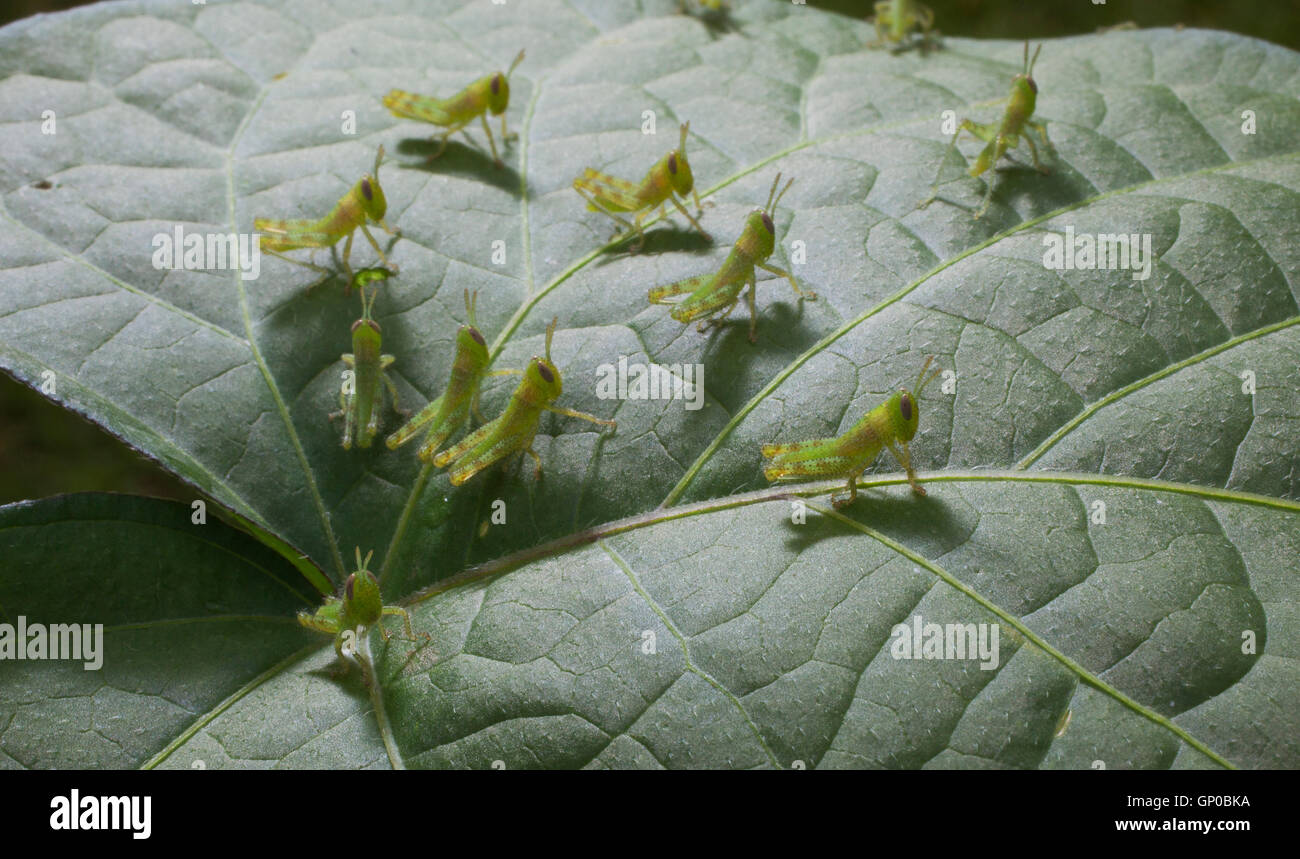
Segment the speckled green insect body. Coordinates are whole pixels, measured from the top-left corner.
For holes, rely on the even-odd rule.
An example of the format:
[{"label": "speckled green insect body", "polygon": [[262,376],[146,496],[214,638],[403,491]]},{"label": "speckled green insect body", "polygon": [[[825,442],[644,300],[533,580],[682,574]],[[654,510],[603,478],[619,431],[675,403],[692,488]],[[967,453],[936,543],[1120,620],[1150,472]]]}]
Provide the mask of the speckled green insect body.
[{"label": "speckled green insect body", "polygon": [[507,370],[489,374],[487,369],[491,361],[485,338],[476,326],[475,309],[477,294],[472,300],[467,289],[465,297],[469,323],[457,330],[456,351],[448,384],[443,393],[432,401],[407,423],[389,436],[385,443],[392,450],[406,443],[427,426],[426,437],[418,452],[419,460],[432,463],[436,454],[456,430],[468,420],[471,412],[478,416],[478,404],[482,379],[487,375],[502,374]]},{"label": "speckled green insect body", "polygon": [[[986,143],[968,172],[971,177],[978,177],[991,168],[1022,140],[1029,146],[1035,169],[1044,174],[1049,172],[1040,162],[1037,146],[1026,128],[1036,133],[1049,153],[1054,151],[1044,124],[1031,119],[1036,107],[1038,88],[1032,76],[1032,70],[1041,49],[1041,44],[1030,61],[1026,41],[1023,72],[1013,78],[1011,90],[1002,120],[999,124],[981,124],[965,118],[954,133],[936,175],[931,194],[918,208],[928,206],[936,197],[943,164],[955,146],[959,135],[964,130]],[[985,196],[973,217],[979,218],[986,212],[990,203],[993,183],[986,179]]]},{"label": "speckled green insect body", "polygon": [[874,24],[877,38],[868,47],[891,46],[895,51],[905,48],[907,37],[915,30],[920,29],[920,44],[923,48],[933,43],[935,34],[932,30],[934,19],[933,11],[916,0],[880,0],[874,4],[875,15],[870,22]]},{"label": "speckled green insect body", "polygon": [[[773,219],[776,205],[792,183],[792,178],[778,195],[776,191],[780,178],[777,173],[765,208],[755,210],[747,216],[743,230],[721,268],[716,272],[652,288],[648,293],[649,302],[657,304],[674,304],[671,317],[683,323],[700,320],[699,330],[704,331],[710,325],[720,324],[738,304],[742,288],[749,286],[747,298],[750,315],[749,340],[756,343],[756,267],[787,278],[799,297],[815,301],[817,295],[811,291],[801,290],[792,274],[765,262],[775,250],[775,225]],[[687,293],[687,298],[675,303],[665,299]]]},{"label": "speckled green insect body", "polygon": [[366,286],[372,281],[388,278],[389,273],[385,268],[362,270],[355,278],[361,294],[363,314],[351,327],[352,352],[340,356],[352,374],[350,385],[346,377],[340,393],[340,411],[330,414],[331,418],[343,417],[344,421],[343,449],[350,450],[354,442],[361,448],[368,448],[378,432],[383,400],[383,387],[387,387],[392,398],[394,410],[398,408],[397,389],[385,371],[396,361],[393,355],[382,354],[382,336],[379,324],[371,317],[376,288],[372,289],[370,300],[366,301]]},{"label": "speckled green insect body", "polygon": [[927,378],[926,373],[932,359],[928,357],[918,378],[914,393],[904,388],[894,393],[885,401],[868,412],[847,431],[838,437],[785,444],[764,444],[761,449],[762,457],[772,460],[765,466],[764,475],[768,481],[796,481],[823,478],[846,478],[848,495],[837,498],[832,492],[832,505],[837,508],[850,504],[856,499],[856,479],[879,454],[883,446],[887,447],[904,469],[913,491],[921,496],[927,493],[917,480],[911,462],[908,444],[915,435],[919,424],[919,408],[917,397],[926,384],[940,372],[938,368]]},{"label": "speckled green insect body", "polygon": [[[710,238],[697,219],[690,214],[677,198],[693,197],[698,217],[702,210],[685,146],[689,128],[689,122],[681,124],[679,148],[671,151],[653,166],[638,185],[587,167],[573,183],[573,188],[587,201],[589,210],[602,212],[638,237],[637,248],[645,241],[641,224],[645,217],[670,202],[706,239]],[[629,221],[620,214],[634,214],[634,221]]]},{"label": "speckled green insect body", "polygon": [[420,95],[397,89],[391,90],[383,99],[383,104],[396,116],[430,123],[448,129],[441,134],[441,146],[429,159],[435,159],[442,154],[451,135],[466,128],[476,118],[480,119],[490,145],[494,161],[498,167],[503,167],[486,114],[501,115],[501,130],[503,145],[513,137],[507,131],[505,112],[508,108],[510,96],[509,77],[525,57],[522,49],[506,72],[498,71],[480,78],[455,95],[447,98]]},{"label": "speckled green insect body", "polygon": [[[390,636],[380,622],[382,617],[399,615],[403,618],[408,639],[415,640],[408,611],[400,607],[383,605],[379,583],[368,567],[373,552],[367,554],[363,561],[358,546],[356,550],[357,569],[347,577],[339,596],[326,596],[323,604],[314,611],[300,611],[296,618],[301,625],[318,632],[335,636],[335,650],[341,662],[349,657],[355,658],[355,647],[358,639],[366,630],[378,625],[385,642]],[[350,644],[351,653],[345,655],[344,644]]]},{"label": "speckled green insect body", "polygon": [[489,466],[516,453],[527,452],[536,462],[535,476],[541,478],[541,459],[531,446],[537,431],[541,414],[546,411],[582,419],[616,429],[616,422],[599,418],[589,414],[551,405],[563,393],[560,372],[550,360],[550,347],[557,320],[553,320],[546,333],[546,358],[534,357],[522,372],[523,378],[500,416],[467,436],[457,444],[444,450],[434,458],[433,464],[438,467],[451,466],[449,474],[452,486],[459,486]]},{"label": "speckled green insect body", "polygon": [[371,222],[376,223],[391,235],[400,236],[400,231],[390,228],[385,219],[387,207],[386,197],[378,179],[379,167],[383,159],[384,147],[380,146],[375,160],[373,172],[364,176],[338,202],[328,214],[318,220],[254,218],[254,229],[260,236],[260,249],[292,263],[322,272],[328,277],[335,273],[329,269],[313,263],[293,259],[284,255],[285,250],[329,248],[346,235],[346,240],[341,259],[350,287],[354,277],[350,264],[350,254],[355,231],[360,229],[377,253],[384,266],[395,271],[366,225]]}]

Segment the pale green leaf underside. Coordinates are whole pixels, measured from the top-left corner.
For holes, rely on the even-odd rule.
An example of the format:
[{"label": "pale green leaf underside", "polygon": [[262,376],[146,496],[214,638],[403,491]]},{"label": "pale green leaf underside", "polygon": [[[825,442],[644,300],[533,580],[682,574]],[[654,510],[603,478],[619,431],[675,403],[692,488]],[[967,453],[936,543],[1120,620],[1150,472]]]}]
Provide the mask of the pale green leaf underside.
[{"label": "pale green leaf underside", "polygon": [[[837,521],[785,527],[784,502],[693,514],[528,565],[485,587],[436,596],[417,611],[440,662],[390,687],[392,729],[407,763],[437,765],[829,765],[1167,766],[1217,764],[1189,741],[1238,766],[1300,765],[1290,707],[1273,684],[1294,689],[1296,552],[1296,507],[1242,505],[1232,493],[1300,500],[1300,235],[1300,65],[1294,52],[1222,33],[1154,31],[1048,41],[1034,74],[1057,157],[1047,178],[1019,168],[999,172],[987,218],[969,217],[984,188],[948,161],[940,201],[918,212],[943,151],[942,110],[991,122],[1019,64],[1020,45],[956,40],[927,57],[864,51],[868,27],[787,3],[745,3],[730,30],[709,29],[674,5],[577,1],[512,3],[114,5],[23,23],[0,32],[0,118],[14,143],[0,154],[0,365],[33,384],[54,369],[60,398],[305,553],[337,579],[356,544],[385,555],[392,595],[604,521],[762,487],[758,444],[837,433],[915,373],[928,353],[957,374],[954,393],[927,388],[913,454],[923,474],[993,468],[1002,483],[935,483],[929,501],[865,502],[852,510],[1040,634],[1059,654],[1028,648],[996,673],[888,660],[881,638],[914,609],[974,617],[979,604],[889,547]],[[537,446],[548,470],[539,484],[526,467],[494,472],[454,491],[436,474],[417,503],[414,451],[343,452],[328,422],[355,305],[333,286],[304,295],[311,274],[267,258],[259,280],[152,269],[149,240],[156,231],[250,229],[253,216],[323,212],[369,164],[380,142],[399,158],[381,170],[402,273],[379,298],[379,317],[406,405],[421,405],[445,383],[464,288],[479,289],[479,323],[510,367],[537,353],[552,315],[567,405],[620,421],[613,436],[558,416],[544,419]],[[778,169],[797,178],[777,217],[786,266],[792,239],[808,244],[798,275],[821,299],[799,305],[781,281],[760,283],[758,346],[746,342],[744,320],[706,337],[645,302],[645,289],[715,265]],[[684,119],[716,247],[659,226],[645,255],[594,256],[610,225],[584,209],[568,183],[587,164],[632,178],[671,144]],[[420,169],[428,129],[388,117],[377,96],[391,87],[448,92],[523,48],[529,56],[512,81],[511,127],[521,133],[500,173],[474,149],[453,146],[431,170]],[[618,359],[704,363],[707,407],[596,399],[595,367]],[[1150,233],[1157,258],[1151,277],[1043,269],[1043,235],[1076,232]],[[1120,487],[1106,526],[1088,526],[1085,489],[1016,483],[1045,469],[1150,478],[1230,493],[1207,499]],[[258,686],[215,720],[260,718],[249,708],[301,693],[298,666]],[[493,498],[506,500],[509,523],[475,536]],[[640,655],[641,632],[658,628],[659,656]],[[57,110],[59,134],[40,135],[40,109]],[[499,410],[510,380],[490,387],[484,410]],[[640,134],[641,111],[657,110],[659,135]],[[343,110],[357,111],[357,137],[338,134]],[[1258,654],[1242,656],[1240,633],[1258,632]],[[507,242],[506,265],[490,262],[494,238]],[[1258,134],[1240,133],[1245,109],[1256,111]],[[1073,721],[1059,740],[1051,732],[1067,706]],[[1242,393],[1242,371],[1255,373],[1255,394]]]}]

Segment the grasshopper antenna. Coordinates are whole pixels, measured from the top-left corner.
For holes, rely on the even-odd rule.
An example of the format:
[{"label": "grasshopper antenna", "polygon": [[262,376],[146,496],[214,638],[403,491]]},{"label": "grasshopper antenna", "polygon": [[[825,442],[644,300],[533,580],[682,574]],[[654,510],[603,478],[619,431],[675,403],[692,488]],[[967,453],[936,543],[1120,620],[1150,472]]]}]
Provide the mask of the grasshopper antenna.
[{"label": "grasshopper antenna", "polygon": [[558,321],[557,315],[548,326],[546,336],[545,347],[546,361],[551,362],[551,345],[553,337]]},{"label": "grasshopper antenna", "polygon": [[465,304],[467,311],[469,324],[474,327],[477,327],[476,316],[476,308],[478,291],[477,290],[471,295],[470,291],[466,288],[464,294]]},{"label": "grasshopper antenna", "polygon": [[1024,48],[1025,59],[1026,61],[1025,71],[1026,77],[1032,77],[1032,71],[1041,50],[1042,44],[1040,43],[1036,49],[1031,61],[1029,58],[1028,51],[1028,41],[1026,40]]},{"label": "grasshopper antenna", "polygon": [[522,48],[521,50],[512,62],[505,76],[509,78],[518,65],[522,62],[525,56],[525,52]]},{"label": "grasshopper antenna", "polygon": [[774,200],[771,194],[775,192],[781,176],[779,172],[774,181],[769,197],[767,210],[770,215],[774,215],[776,206],[778,205],[781,198],[792,184],[794,180],[792,176],[781,190]]},{"label": "grasshopper antenna", "polygon": [[927,357],[918,376],[917,385],[913,393],[917,398],[927,383],[939,375],[942,371],[941,367],[936,366],[933,373],[926,378],[926,372],[934,358],[933,355]]}]

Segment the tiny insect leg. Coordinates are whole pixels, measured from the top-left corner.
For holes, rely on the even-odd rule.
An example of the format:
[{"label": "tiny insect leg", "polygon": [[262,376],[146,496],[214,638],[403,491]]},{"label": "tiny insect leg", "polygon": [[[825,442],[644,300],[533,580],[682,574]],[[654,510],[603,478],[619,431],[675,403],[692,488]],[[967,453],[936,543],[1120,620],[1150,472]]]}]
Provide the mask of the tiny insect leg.
[{"label": "tiny insect leg", "polygon": [[837,497],[834,490],[831,495],[831,501],[832,507],[838,509],[852,504],[856,499],[856,474],[848,476],[847,485],[849,492],[848,497],[842,496]]},{"label": "tiny insect leg", "polygon": [[[403,617],[406,634],[406,639],[415,642],[421,639],[427,644],[432,638],[428,632],[421,633],[419,637],[414,633],[409,614],[404,608],[397,606],[384,606],[381,611],[384,616],[399,615]],[[419,649],[418,645],[407,654],[406,659],[409,660]],[[384,636],[384,642],[388,641],[389,636],[383,629],[383,624],[379,624]]]},{"label": "tiny insect leg", "polygon": [[499,168],[503,168],[504,164],[497,151],[493,135],[485,113],[480,115],[483,128],[488,138],[495,165]]},{"label": "tiny insect leg", "polygon": [[342,264],[347,276],[347,285],[345,289],[345,294],[349,294],[353,283],[355,279],[355,275],[350,265],[350,254],[353,242],[355,231],[348,232],[341,258]]},{"label": "tiny insect leg", "polygon": [[757,323],[756,302],[756,279],[751,277],[746,298],[751,318],[750,323],[748,338],[752,345],[757,343],[756,325]]},{"label": "tiny insect leg", "polygon": [[1042,141],[1046,150],[1049,155],[1055,155],[1055,148],[1048,137],[1046,129],[1045,123],[1035,122],[1030,120],[1026,120],[1026,126],[1036,132]]},{"label": "tiny insect leg", "polygon": [[794,290],[799,296],[808,300],[817,300],[817,295],[814,291],[801,289],[791,273],[778,267],[759,262],[757,265],[767,271],[786,278],[790,283]]},{"label": "tiny insect leg", "polygon": [[[392,399],[393,410],[401,414],[408,419],[412,416],[410,410],[404,410],[400,407],[398,390],[390,377],[386,374],[383,374],[382,379]],[[386,360],[385,367],[392,364],[395,360],[394,356],[386,355],[381,357]]]},{"label": "tiny insect leg", "polygon": [[940,160],[938,169],[934,180],[932,184],[932,190],[931,194],[928,198],[918,205],[918,209],[925,208],[937,198],[938,189],[940,184],[939,180],[942,175],[944,165],[947,161],[952,151],[956,148],[956,144],[958,137],[963,129],[966,125],[967,121],[963,121],[953,134],[949,144]]},{"label": "tiny insect leg", "polygon": [[530,445],[524,452],[531,456],[535,462],[535,480],[541,480],[543,471],[540,456],[536,453]]},{"label": "tiny insect leg", "polygon": [[548,405],[543,407],[548,411],[566,416],[580,418],[595,423],[616,428],[616,421],[610,420],[602,419],[590,414],[562,407]]},{"label": "tiny insect leg", "polygon": [[918,481],[910,459],[910,452],[906,442],[899,440],[897,449],[892,443],[888,444],[890,451],[904,468],[909,483],[915,494],[923,496],[927,494],[925,489]]},{"label": "tiny insect leg", "polygon": [[628,233],[639,232],[639,227],[626,219],[608,210],[603,206],[599,204],[595,198],[581,188],[575,187],[575,191],[581,195],[588,203],[592,210],[600,212],[624,227]]},{"label": "tiny insect leg", "polygon": [[697,324],[697,332],[702,333],[707,332],[710,327],[720,327],[738,305],[738,300],[734,300],[728,304],[721,314],[704,320]]},{"label": "tiny insect leg", "polygon": [[262,252],[268,253],[293,264],[312,269],[322,273],[323,277],[308,285],[308,291],[315,287],[335,276],[337,272],[311,262],[305,262],[291,258],[278,251],[263,248]]},{"label": "tiny insect leg", "polygon": [[[384,252],[365,224],[361,224],[359,227],[380,258],[384,266],[392,272],[396,273],[398,269],[390,263]],[[349,246],[350,244],[351,236],[349,236]]]},{"label": "tiny insect leg", "polygon": [[689,214],[685,207],[677,200],[675,196],[670,195],[669,198],[680,213],[689,220],[692,225],[697,229],[706,240],[711,240],[712,237],[702,227],[696,218]]}]

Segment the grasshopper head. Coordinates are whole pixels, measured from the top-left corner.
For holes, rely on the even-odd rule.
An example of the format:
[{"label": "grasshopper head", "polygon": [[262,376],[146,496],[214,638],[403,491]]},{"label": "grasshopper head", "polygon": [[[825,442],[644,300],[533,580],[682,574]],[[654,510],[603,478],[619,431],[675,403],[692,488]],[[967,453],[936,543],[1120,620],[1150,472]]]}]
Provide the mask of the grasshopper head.
[{"label": "grasshopper head", "polygon": [[1028,42],[1026,41],[1024,47],[1024,71],[1013,78],[1013,90],[1014,96],[1018,96],[1022,103],[1026,103],[1030,109],[1028,113],[1032,112],[1038,90],[1037,85],[1032,76],[1032,70],[1041,49],[1041,44],[1036,48],[1032,61],[1028,56]]},{"label": "grasshopper head", "polygon": [[465,296],[468,324],[460,326],[457,335],[457,355],[471,354],[477,367],[486,368],[490,360],[488,348],[484,337],[476,326],[476,313],[477,291],[472,295],[466,288]]},{"label": "grasshopper head", "polygon": [[678,195],[685,195],[691,193],[694,187],[693,176],[686,154],[685,144],[690,122],[681,125],[679,147],[668,154],[666,161],[670,182]]},{"label": "grasshopper head", "polygon": [[361,201],[362,208],[370,219],[376,221],[380,220],[385,216],[387,207],[386,198],[377,178],[379,167],[383,159],[384,149],[381,144],[378,151],[373,172],[364,176],[354,189],[354,196]]},{"label": "grasshopper head", "polygon": [[775,224],[773,218],[776,206],[783,195],[793,182],[792,177],[778,194],[776,189],[782,174],[778,173],[774,180],[765,208],[752,211],[746,218],[745,233],[754,239],[753,249],[759,257],[766,259],[775,249]]},{"label": "grasshopper head", "polygon": [[344,585],[342,600],[342,612],[343,628],[353,629],[360,625],[373,626],[382,616],[382,599],[378,582],[374,575],[368,570],[368,563],[374,552],[368,553],[364,561],[357,546],[357,570],[349,576]]},{"label": "grasshopper head", "polygon": [[456,345],[458,355],[468,353],[474,356],[477,366],[487,367],[489,359],[489,352],[484,336],[475,326],[468,324],[460,326],[458,331]]},{"label": "grasshopper head", "polygon": [[890,416],[894,423],[901,441],[908,442],[915,436],[919,422],[919,408],[917,397],[926,384],[942,371],[936,367],[933,373],[927,377],[926,372],[934,356],[928,356],[918,377],[915,394],[905,388],[901,388],[889,401]]},{"label": "grasshopper head", "polygon": [[512,63],[508,71],[504,73],[498,72],[492,75],[488,84],[488,108],[492,115],[499,115],[504,113],[508,106],[510,97],[509,76],[524,58],[524,53],[522,49]]},{"label": "grasshopper head", "polygon": [[353,351],[356,355],[378,354],[382,340],[380,324],[371,315],[374,300],[378,290],[377,286],[371,289],[369,303],[366,297],[366,285],[372,281],[386,279],[389,273],[384,269],[366,269],[357,273],[353,281],[358,285],[363,307],[362,317],[354,322],[351,328]]},{"label": "grasshopper head", "polygon": [[552,402],[562,394],[562,383],[560,373],[550,359],[551,344],[558,318],[553,319],[548,327],[546,337],[546,358],[534,357],[525,371],[525,378],[534,390],[541,392],[543,400],[548,403]]},{"label": "grasshopper head", "polygon": [[369,318],[362,318],[353,323],[351,330],[352,336],[352,346],[354,355],[363,355],[378,354],[382,341],[381,328],[377,321]]}]

